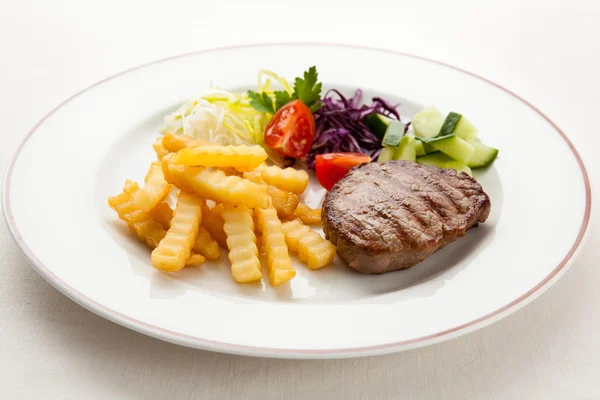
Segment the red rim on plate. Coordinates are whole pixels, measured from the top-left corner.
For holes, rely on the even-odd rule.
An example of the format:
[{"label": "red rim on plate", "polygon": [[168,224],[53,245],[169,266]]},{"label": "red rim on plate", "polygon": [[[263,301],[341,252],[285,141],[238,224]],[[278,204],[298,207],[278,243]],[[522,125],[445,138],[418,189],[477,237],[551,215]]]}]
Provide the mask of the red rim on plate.
[{"label": "red rim on plate", "polygon": [[[589,223],[591,211],[591,189],[588,174],[581,158],[572,143],[561,129],[543,113],[527,101],[504,87],[478,75],[442,62],[402,52],[364,46],[329,43],[284,43],[270,44],[264,43],[216,48],[188,53],[162,59],[131,68],[106,78],[76,93],[61,103],[41,119],[31,130],[19,146],[8,167],[3,184],[3,204],[4,214],[10,231],[17,244],[28,260],[41,275],[65,295],[89,310],[110,320],[145,334],[178,344],[229,353],[278,357],[292,357],[345,356],[357,356],[383,353],[406,348],[415,348],[443,341],[475,330],[498,320],[502,314],[508,315],[531,301],[551,285],[559,275],[566,270],[584,240]],[[578,235],[570,249],[556,268],[538,284],[516,299],[502,307],[488,314],[461,325],[429,335],[413,339],[374,346],[327,350],[286,349],[239,345],[205,339],[182,334],[140,321],[117,312],[89,298],[64,282],[44,265],[22,239],[12,214],[9,192],[13,168],[25,144],[38,128],[48,118],[64,105],[85,92],[107,81],[130,72],[175,59],[218,51],[267,46],[295,46],[333,46],[375,51],[404,56],[432,63],[456,70],[497,87],[525,104],[548,122],[564,140],[577,160],[584,182],[586,194],[586,202],[584,215]]]}]

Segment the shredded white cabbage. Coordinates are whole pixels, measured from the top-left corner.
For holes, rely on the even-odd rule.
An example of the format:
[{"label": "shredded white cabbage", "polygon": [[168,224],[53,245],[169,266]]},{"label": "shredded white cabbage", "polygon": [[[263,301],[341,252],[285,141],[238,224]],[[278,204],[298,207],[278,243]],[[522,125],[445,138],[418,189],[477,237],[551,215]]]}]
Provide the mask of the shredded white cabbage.
[{"label": "shredded white cabbage", "polygon": [[247,94],[230,92],[219,89],[210,89],[197,98],[187,102],[174,112],[165,117],[162,132],[167,133],[184,134],[209,141],[226,145],[255,144],[264,144],[263,132],[271,116],[256,110],[249,104]]},{"label": "shredded white cabbage", "polygon": [[[197,98],[187,102],[174,112],[165,116],[164,121],[163,133],[185,134],[197,138],[225,145],[256,144],[266,147],[264,143],[264,131],[272,116],[258,111],[251,106],[246,92],[242,93],[231,92],[217,88],[212,88],[205,92]],[[270,71],[262,69],[258,74],[258,92],[267,92],[270,96],[272,93],[271,83],[279,84],[285,90],[292,94],[293,90],[285,79]]]}]

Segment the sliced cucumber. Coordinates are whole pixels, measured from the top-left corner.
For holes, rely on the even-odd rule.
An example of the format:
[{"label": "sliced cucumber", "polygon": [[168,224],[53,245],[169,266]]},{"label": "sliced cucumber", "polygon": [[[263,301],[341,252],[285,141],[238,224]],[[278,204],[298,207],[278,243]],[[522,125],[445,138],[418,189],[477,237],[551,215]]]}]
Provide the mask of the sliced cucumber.
[{"label": "sliced cucumber", "polygon": [[457,161],[445,154],[440,152],[430,154],[417,158],[417,163],[444,168],[454,169],[460,172],[464,172],[471,176],[472,176],[472,172],[470,168],[466,165]]},{"label": "sliced cucumber", "polygon": [[415,147],[416,155],[417,157],[422,156],[426,154],[424,147],[424,143],[420,140],[416,139],[415,142]]},{"label": "sliced cucumber", "polygon": [[455,135],[449,135],[442,137],[436,138],[428,141],[427,144],[451,157],[456,160],[464,164],[468,164],[472,157],[475,151],[475,146]]},{"label": "sliced cucumber", "polygon": [[477,138],[477,130],[463,115],[454,112],[450,112],[446,118],[442,127],[438,135],[440,137],[449,135],[453,134],[465,140],[471,141]]},{"label": "sliced cucumber", "polygon": [[471,159],[468,163],[468,166],[472,168],[478,168],[485,167],[491,164],[496,158],[498,153],[498,149],[493,148],[476,141],[470,141],[469,143],[476,149]]},{"label": "sliced cucumber", "polygon": [[397,148],[393,147],[384,147],[381,151],[377,160],[377,162],[383,162],[391,160],[394,158],[394,155]]},{"label": "sliced cucumber", "polygon": [[444,123],[445,118],[443,114],[433,106],[429,106],[413,116],[411,123],[416,135],[425,138],[433,138],[437,136]]},{"label": "sliced cucumber", "polygon": [[429,144],[428,143],[427,141],[423,141],[423,147],[426,154],[434,153],[440,151],[438,150]]},{"label": "sliced cucumber", "polygon": [[404,135],[405,124],[399,121],[391,121],[388,126],[383,139],[382,143],[384,146],[388,146],[395,147],[399,146],[400,142]]},{"label": "sliced cucumber", "polygon": [[439,137],[446,136],[453,134],[458,124],[462,118],[462,115],[454,112],[450,112],[445,119],[443,124],[437,136]]},{"label": "sliced cucumber", "polygon": [[391,119],[377,113],[372,114],[365,117],[364,122],[369,129],[380,139],[383,139]]},{"label": "sliced cucumber", "polygon": [[409,135],[403,136],[401,140],[399,145],[394,154],[394,160],[405,160],[409,161],[416,162],[415,136]]},{"label": "sliced cucumber", "polygon": [[470,141],[476,139],[478,135],[477,129],[473,125],[470,121],[469,121],[463,116],[457,124],[453,133],[458,136],[465,140]]}]

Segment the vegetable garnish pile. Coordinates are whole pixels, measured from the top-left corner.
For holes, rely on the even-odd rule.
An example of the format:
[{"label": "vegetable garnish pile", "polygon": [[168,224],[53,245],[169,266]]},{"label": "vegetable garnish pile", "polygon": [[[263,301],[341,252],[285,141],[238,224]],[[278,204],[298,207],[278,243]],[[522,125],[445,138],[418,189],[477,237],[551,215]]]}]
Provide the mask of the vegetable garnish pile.
[{"label": "vegetable garnish pile", "polygon": [[259,93],[248,91],[251,105],[258,111],[274,114],[265,131],[264,136],[265,143],[274,150],[286,156],[296,158],[304,157],[310,149],[315,137],[315,121],[312,113],[321,106],[320,97],[322,83],[317,83],[318,74],[314,66],[304,73],[304,77],[295,79],[293,91],[287,86],[286,90],[276,91],[270,93],[264,90]]},{"label": "vegetable garnish pile", "polygon": [[322,101],[323,105],[315,114],[316,126],[316,136],[307,158],[307,164],[310,169],[315,169],[315,158],[317,154],[348,152],[361,153],[370,156],[373,160],[377,159],[382,147],[382,140],[385,129],[374,129],[378,119],[382,116],[397,120],[401,120],[396,108],[380,97],[373,98],[371,105],[361,104],[362,90],[357,89],[353,97],[348,99],[335,89],[330,89]]},{"label": "vegetable garnish pile", "polygon": [[260,144],[264,143],[263,134],[264,130],[270,118],[268,114],[258,111],[250,105],[247,93],[236,93],[218,89],[211,89],[195,99],[187,102],[174,112],[164,118],[165,125],[162,130],[163,133],[184,134],[200,139],[225,145]]},{"label": "vegetable garnish pile", "polygon": [[406,131],[403,125],[399,127],[394,121],[389,124],[382,142],[384,147],[378,159],[379,162],[395,159],[414,161],[422,164],[454,169],[472,175],[471,168],[487,167],[494,161],[498,153],[497,149],[485,145],[479,140],[477,129],[463,115],[451,111],[446,117],[434,107],[430,105],[412,117],[412,132],[403,135],[398,132]]},{"label": "vegetable garnish pile", "polygon": [[[352,97],[346,97],[338,89],[330,89],[321,98],[322,84],[318,79],[317,69],[313,65],[290,85],[286,79],[268,70],[259,70],[257,90],[238,93],[217,89],[210,90],[166,117],[163,133],[182,134],[224,145],[257,144],[262,146],[274,163],[287,166],[293,164],[295,159],[304,159],[308,168],[316,170],[318,176],[327,178],[319,181],[328,189],[352,167],[358,163],[374,161],[405,160],[457,170],[472,175],[471,169],[489,166],[497,156],[498,150],[481,144],[477,130],[462,114],[452,112],[445,116],[434,107],[427,107],[415,115],[410,122],[401,119],[396,106],[380,97],[371,98],[371,104],[362,103],[362,89],[357,89]],[[318,155],[334,154],[334,156],[322,158],[317,162]]]},{"label": "vegetable garnish pile", "polygon": [[271,92],[268,91],[268,82],[259,93],[248,90],[248,96],[251,104],[256,110],[273,114],[290,102],[294,100],[300,100],[313,112],[320,108],[320,95],[322,87],[322,83],[317,83],[318,78],[318,74],[314,66],[304,73],[303,78],[295,78],[293,90],[289,86],[285,80],[283,80],[276,75],[267,71],[260,71],[264,74],[267,74],[281,83],[285,82],[284,90]]}]

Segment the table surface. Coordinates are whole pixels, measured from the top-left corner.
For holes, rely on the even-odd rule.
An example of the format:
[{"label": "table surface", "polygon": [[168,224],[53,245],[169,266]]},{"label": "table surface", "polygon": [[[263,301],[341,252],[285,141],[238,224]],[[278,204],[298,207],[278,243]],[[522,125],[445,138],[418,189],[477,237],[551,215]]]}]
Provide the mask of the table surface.
[{"label": "table surface", "polygon": [[[46,112],[76,91],[121,70],[159,58],[195,50],[236,44],[299,41],[357,44],[404,51],[453,64],[486,77],[518,93],[550,116],[570,137],[586,162],[593,184],[600,167],[600,157],[593,155],[599,146],[600,106],[600,3],[594,0],[540,1],[506,0],[501,2],[467,1],[440,2],[310,1],[289,5],[279,2],[170,1],[165,3],[110,1],[11,2],[0,0],[0,167],[5,168],[24,135]],[[577,260],[558,283],[530,305],[496,324],[454,340],[426,348],[391,355],[349,360],[306,361],[248,358],[188,349],[143,336],[90,313],[58,292],[30,267],[14,243],[3,221],[0,226],[0,398],[283,398],[421,398],[448,399],[523,398],[527,399],[600,398],[600,289],[600,275],[594,255],[600,234],[597,213],[593,213],[588,241]],[[519,127],[508,125],[506,131],[518,140]]]}]

